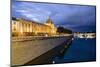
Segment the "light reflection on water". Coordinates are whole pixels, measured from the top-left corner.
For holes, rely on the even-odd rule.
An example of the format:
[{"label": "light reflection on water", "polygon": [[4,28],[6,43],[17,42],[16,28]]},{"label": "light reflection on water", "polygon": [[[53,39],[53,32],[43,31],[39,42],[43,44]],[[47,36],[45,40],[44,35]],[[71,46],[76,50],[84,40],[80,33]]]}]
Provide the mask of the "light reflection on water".
[{"label": "light reflection on water", "polygon": [[95,38],[91,39],[87,38],[74,38],[72,41],[71,45],[66,51],[63,56],[59,56],[61,57],[57,56],[55,57],[53,61],[55,61],[55,63],[61,63],[74,62],[88,61],[95,61],[96,59],[96,39]]}]

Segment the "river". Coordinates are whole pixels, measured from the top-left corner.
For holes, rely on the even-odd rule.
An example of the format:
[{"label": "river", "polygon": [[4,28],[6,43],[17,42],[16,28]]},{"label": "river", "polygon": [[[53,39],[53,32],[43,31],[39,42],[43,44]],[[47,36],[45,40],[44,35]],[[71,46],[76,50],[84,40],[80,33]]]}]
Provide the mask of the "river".
[{"label": "river", "polygon": [[60,56],[56,56],[53,60],[53,62],[58,64],[59,63],[68,63],[77,62],[81,62],[94,61],[96,60],[96,39],[95,38],[91,39],[81,38],[74,38],[74,40],[72,40],[72,42],[69,48],[65,51],[64,55],[59,57]]}]

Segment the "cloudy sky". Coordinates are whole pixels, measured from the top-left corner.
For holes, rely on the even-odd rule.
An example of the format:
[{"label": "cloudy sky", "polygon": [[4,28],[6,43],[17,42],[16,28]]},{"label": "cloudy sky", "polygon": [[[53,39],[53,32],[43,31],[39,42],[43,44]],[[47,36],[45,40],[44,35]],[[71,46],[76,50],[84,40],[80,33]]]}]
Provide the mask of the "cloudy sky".
[{"label": "cloudy sky", "polygon": [[43,3],[27,2],[19,2],[13,1],[12,4],[12,16],[18,18],[24,18],[30,20],[36,21],[40,23],[44,23],[48,18],[49,17],[53,20],[55,25],[58,26],[60,25],[65,27],[66,28],[70,29],[75,32],[84,32],[91,31],[95,31],[96,22],[96,18],[94,17],[96,17],[95,13],[96,11],[96,7],[94,6],[89,6],[75,5],[61,4],[57,4]]}]

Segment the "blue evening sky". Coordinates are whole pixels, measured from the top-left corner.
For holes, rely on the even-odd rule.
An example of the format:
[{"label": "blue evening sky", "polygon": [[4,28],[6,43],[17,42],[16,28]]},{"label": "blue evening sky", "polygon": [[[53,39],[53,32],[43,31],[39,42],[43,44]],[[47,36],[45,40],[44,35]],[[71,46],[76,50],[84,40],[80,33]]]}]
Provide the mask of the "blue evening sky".
[{"label": "blue evening sky", "polygon": [[23,2],[13,1],[12,4],[12,16],[18,18],[24,18],[30,20],[36,21],[40,23],[44,23],[48,18],[49,17],[53,20],[55,25],[58,26],[60,25],[65,27],[66,28],[70,29],[75,32],[84,32],[91,31],[95,31],[96,21],[96,13],[95,15],[96,11],[96,7],[94,6],[88,6],[76,5],[60,4],[55,4],[43,3],[27,2]]}]

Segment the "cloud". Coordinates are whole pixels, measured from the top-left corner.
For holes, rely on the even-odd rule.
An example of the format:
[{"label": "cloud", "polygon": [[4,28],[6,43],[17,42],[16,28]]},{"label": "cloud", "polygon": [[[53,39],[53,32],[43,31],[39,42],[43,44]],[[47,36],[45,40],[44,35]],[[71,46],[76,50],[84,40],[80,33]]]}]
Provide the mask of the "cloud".
[{"label": "cloud", "polygon": [[83,27],[88,26],[90,26],[95,25],[96,21],[95,15],[96,9],[95,11],[95,6],[88,6],[72,5],[56,4],[50,4],[42,3],[26,2],[14,2],[13,6],[11,7],[13,7],[12,11],[12,15],[17,16],[15,17],[20,17],[21,19],[21,17],[26,19],[33,20],[37,21],[41,23],[45,22],[48,18],[50,15],[50,17],[54,22],[56,25],[62,25],[69,28],[74,29],[75,26],[75,29],[78,29],[78,26],[85,26]]},{"label": "cloud", "polygon": [[18,12],[25,13],[29,11],[24,10],[16,10],[16,12]]},{"label": "cloud", "polygon": [[[21,3],[21,7],[20,4],[16,9],[12,9],[15,11],[13,12],[19,12],[17,13],[21,14],[21,17],[25,17],[31,20],[36,20],[37,18],[39,22],[42,22],[40,21],[45,22],[47,18],[45,17],[51,16],[52,12],[48,10],[42,9],[44,8],[35,7],[31,8],[33,7],[30,8],[27,6],[25,4],[27,3],[25,3],[22,5]],[[41,20],[41,17],[42,17],[46,18],[43,20],[45,21]],[[23,5],[25,5],[25,6],[23,8]],[[20,6],[20,8],[18,7]],[[27,4],[27,5],[28,5],[29,4]],[[16,13],[14,13],[14,14],[15,14]],[[44,18],[42,18],[42,19],[43,19]]]}]

